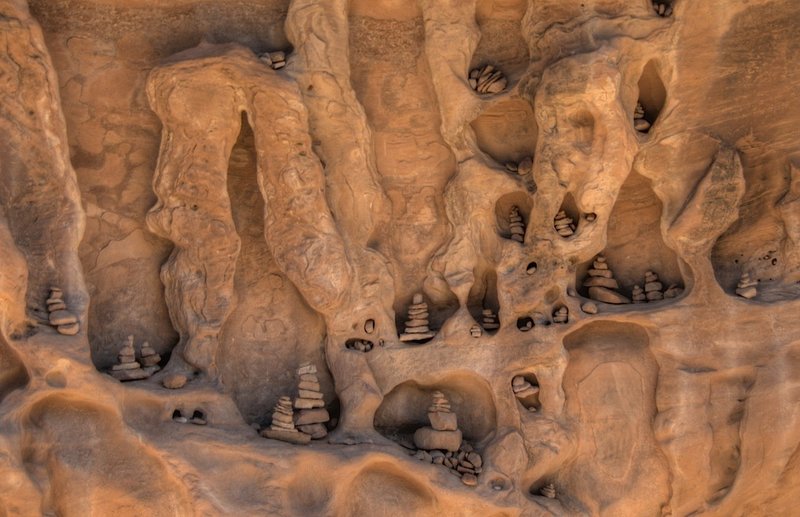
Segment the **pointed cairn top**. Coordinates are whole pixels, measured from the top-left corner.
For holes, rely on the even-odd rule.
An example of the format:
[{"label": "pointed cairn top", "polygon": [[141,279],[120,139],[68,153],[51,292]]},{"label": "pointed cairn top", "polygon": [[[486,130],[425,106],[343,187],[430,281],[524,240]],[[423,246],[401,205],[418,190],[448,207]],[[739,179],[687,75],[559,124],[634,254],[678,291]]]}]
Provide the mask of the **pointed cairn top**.
[{"label": "pointed cairn top", "polygon": [[308,444],[312,438],[308,435],[300,432],[295,428],[293,419],[294,413],[291,398],[285,395],[280,397],[274,408],[270,427],[260,432],[262,436],[295,444]]},{"label": "pointed cairn top", "polygon": [[616,291],[619,287],[618,282],[614,279],[613,274],[607,263],[606,258],[602,255],[598,255],[593,263],[593,267],[587,271],[588,276],[582,285],[588,288],[588,292],[589,298],[606,303],[615,304],[627,304],[631,301]]}]

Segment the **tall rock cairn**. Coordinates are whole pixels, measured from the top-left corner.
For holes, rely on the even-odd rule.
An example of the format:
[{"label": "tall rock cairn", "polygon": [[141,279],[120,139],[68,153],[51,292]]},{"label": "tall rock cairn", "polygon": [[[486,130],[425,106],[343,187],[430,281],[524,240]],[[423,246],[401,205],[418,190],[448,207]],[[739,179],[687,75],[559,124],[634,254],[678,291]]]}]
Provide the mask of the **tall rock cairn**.
[{"label": "tall rock cairn", "polygon": [[400,335],[400,341],[406,342],[411,341],[422,341],[434,337],[435,333],[429,328],[429,318],[428,305],[424,300],[422,293],[418,293],[413,296],[412,303],[408,312],[408,318],[405,324],[405,332]]},{"label": "tall rock cairn", "polygon": [[270,427],[261,431],[261,436],[294,444],[308,444],[312,438],[308,434],[302,433],[295,428],[293,419],[294,415],[291,398],[287,396],[281,396],[274,408]]},{"label": "tall rock cairn", "polygon": [[323,395],[320,388],[316,366],[310,363],[304,363],[296,370],[299,378],[298,395],[293,404],[298,410],[296,414],[294,423],[299,431],[308,435],[313,439],[320,439],[325,437],[328,431],[324,424],[330,420],[330,416],[324,405]]}]

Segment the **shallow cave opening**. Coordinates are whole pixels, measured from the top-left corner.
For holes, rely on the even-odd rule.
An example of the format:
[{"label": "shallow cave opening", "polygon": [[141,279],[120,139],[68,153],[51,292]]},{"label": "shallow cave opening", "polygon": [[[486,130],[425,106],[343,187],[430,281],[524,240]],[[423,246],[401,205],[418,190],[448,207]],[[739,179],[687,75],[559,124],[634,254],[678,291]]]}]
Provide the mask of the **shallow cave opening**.
[{"label": "shallow cave opening", "polygon": [[474,273],[475,280],[468,295],[467,307],[474,320],[480,324],[484,331],[490,334],[494,334],[499,328],[500,321],[498,316],[500,308],[497,290],[497,275],[494,270],[485,265],[484,266],[475,268]]},{"label": "shallow cave opening", "polygon": [[532,372],[526,372],[513,376],[511,383],[511,388],[514,395],[522,408],[527,412],[534,413],[541,410],[541,404],[539,398],[539,383],[536,375]]},{"label": "shallow cave opening", "polygon": [[[666,90],[658,70],[655,60],[650,60],[645,66],[638,82],[638,104],[634,111],[634,127],[640,132],[645,134],[649,133],[652,127],[656,122],[666,101]],[[640,105],[642,112],[636,113]]]},{"label": "shallow cave opening", "polygon": [[555,231],[563,238],[568,239],[577,232],[580,221],[580,212],[573,195],[568,192],[563,199],[561,206],[553,221]]},{"label": "shallow cave opening", "polygon": [[[514,240],[521,243],[524,241],[524,235],[529,223],[529,216],[533,207],[533,203],[529,194],[521,191],[515,191],[502,196],[495,202],[495,214],[498,234],[505,239]],[[512,228],[512,218],[517,215],[521,218],[522,230],[522,234]]]}]

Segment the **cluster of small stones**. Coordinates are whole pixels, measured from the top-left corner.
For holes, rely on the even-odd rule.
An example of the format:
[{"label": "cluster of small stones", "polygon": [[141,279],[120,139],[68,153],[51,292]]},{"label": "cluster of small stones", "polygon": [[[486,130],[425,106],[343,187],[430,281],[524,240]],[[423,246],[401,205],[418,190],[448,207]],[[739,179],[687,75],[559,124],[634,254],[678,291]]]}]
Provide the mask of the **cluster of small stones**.
[{"label": "cluster of small stones", "polygon": [[658,275],[651,271],[646,271],[644,279],[644,289],[638,285],[635,285],[632,292],[632,299],[633,303],[643,303],[662,300],[666,298],[674,298],[680,295],[683,290],[676,285],[670,285],[667,289],[662,291],[663,285],[659,280]]},{"label": "cluster of small stones", "polygon": [[735,291],[737,295],[747,299],[751,299],[757,296],[757,280],[752,279],[748,272],[744,272],[741,276]]},{"label": "cluster of small stones", "polygon": [[471,70],[469,74],[469,83],[472,89],[481,94],[496,94],[501,92],[507,87],[507,80],[503,73],[492,66],[488,65]]},{"label": "cluster of small stones", "polygon": [[417,429],[413,438],[416,448],[424,450],[434,450],[457,451],[462,441],[462,432],[458,429],[457,416],[451,409],[449,402],[441,391],[434,391],[433,396],[433,401],[428,410],[430,425]]},{"label": "cluster of small stones", "polygon": [[300,432],[308,435],[313,439],[320,439],[327,436],[327,429],[324,424],[330,421],[330,416],[325,406],[317,374],[316,366],[306,362],[298,368],[297,373],[299,378],[298,395],[294,402],[294,406],[298,411],[294,423]]},{"label": "cluster of small stones", "polygon": [[515,173],[520,176],[526,176],[532,173],[533,165],[533,159],[530,157],[526,157],[518,163],[513,162],[509,162],[505,164],[506,169],[510,172]]},{"label": "cluster of small stones", "polygon": [[282,68],[286,65],[286,56],[285,52],[281,51],[265,52],[259,56],[260,60],[275,70],[278,70]]},{"label": "cluster of small stones", "polygon": [[203,411],[199,409],[195,409],[193,413],[191,418],[187,418],[180,409],[176,409],[173,413],[173,421],[180,423],[189,423],[197,425],[206,425],[207,421],[205,415]]},{"label": "cluster of small stones", "polygon": [[646,132],[650,129],[651,125],[645,118],[645,113],[644,108],[641,103],[637,102],[634,112],[634,129],[641,132]]},{"label": "cluster of small stones", "polygon": [[143,343],[140,350],[140,358],[137,362],[134,344],[134,337],[130,334],[124,343],[121,347],[118,353],[118,364],[113,365],[107,373],[113,377],[121,381],[128,381],[144,379],[149,377],[161,369],[159,365],[162,357],[154,350],[148,342]]},{"label": "cluster of small stones", "polygon": [[483,332],[483,330],[481,326],[477,324],[474,324],[470,329],[470,335],[474,338],[478,338],[482,336]]},{"label": "cluster of small stones", "polygon": [[618,282],[613,278],[613,273],[609,267],[604,256],[600,255],[593,261],[593,266],[588,272],[588,278],[584,281],[583,286],[588,288],[588,294],[591,299],[610,304],[625,304],[630,303],[630,300],[616,291],[619,287]]},{"label": "cluster of small stones", "polygon": [[517,375],[512,380],[512,390],[515,396],[525,408],[532,412],[536,412],[539,401],[539,386],[533,385],[521,375]]},{"label": "cluster of small stones", "polygon": [[461,478],[462,483],[468,486],[476,486],[478,481],[478,476],[482,471],[482,467],[483,461],[481,455],[468,443],[464,440],[457,451],[450,451],[434,450],[430,451],[420,450],[413,455],[421,461],[428,462],[448,468],[451,473]]},{"label": "cluster of small stones", "polygon": [[72,336],[77,334],[80,330],[80,326],[76,315],[69,311],[63,297],[63,291],[57,287],[51,287],[49,297],[46,301],[49,315],[49,321],[50,325],[54,326],[59,334]]},{"label": "cluster of small stones", "polygon": [[428,305],[424,300],[422,293],[418,293],[413,296],[412,304],[409,309],[404,333],[400,335],[400,341],[406,342],[413,341],[421,341],[431,338],[436,334],[429,328],[429,320]]},{"label": "cluster of small stones", "polygon": [[261,431],[261,436],[294,444],[308,444],[311,440],[311,436],[296,429],[294,423],[294,412],[292,406],[292,402],[290,396],[281,396],[274,408],[270,427]]},{"label": "cluster of small stones", "polygon": [[518,206],[513,206],[509,213],[509,226],[512,240],[522,243],[524,240],[525,228]]},{"label": "cluster of small stones", "polygon": [[555,229],[560,236],[566,238],[571,236],[575,233],[576,227],[573,220],[567,216],[566,211],[562,210],[557,213],[554,219],[554,225]]},{"label": "cluster of small stones", "polygon": [[374,348],[374,344],[368,340],[356,339],[346,343],[346,348],[357,351],[366,353],[370,351]]},{"label": "cluster of small stones", "polygon": [[540,489],[539,493],[543,496],[552,499],[556,499],[557,495],[555,487],[551,482]]},{"label": "cluster of small stones", "polygon": [[493,330],[497,330],[500,326],[499,322],[498,317],[491,309],[483,309],[482,314],[482,328],[488,331]]},{"label": "cluster of small stones", "polygon": [[569,312],[567,306],[561,306],[554,312],[553,317],[553,323],[565,324],[568,323],[568,316]]},{"label": "cluster of small stones", "polygon": [[660,16],[665,17],[669,17],[673,11],[672,6],[664,3],[657,2],[653,2],[652,5],[655,12]]}]

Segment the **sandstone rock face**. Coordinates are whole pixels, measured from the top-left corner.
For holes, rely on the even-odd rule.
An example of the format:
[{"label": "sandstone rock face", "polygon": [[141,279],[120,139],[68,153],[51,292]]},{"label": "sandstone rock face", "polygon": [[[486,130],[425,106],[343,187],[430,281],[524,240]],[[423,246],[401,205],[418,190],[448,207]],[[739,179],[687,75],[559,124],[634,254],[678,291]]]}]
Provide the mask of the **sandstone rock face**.
[{"label": "sandstone rock face", "polygon": [[799,5],[791,0],[641,0],[221,0],[0,0],[0,515],[792,515],[800,498],[800,105],[792,101],[800,85]]}]

